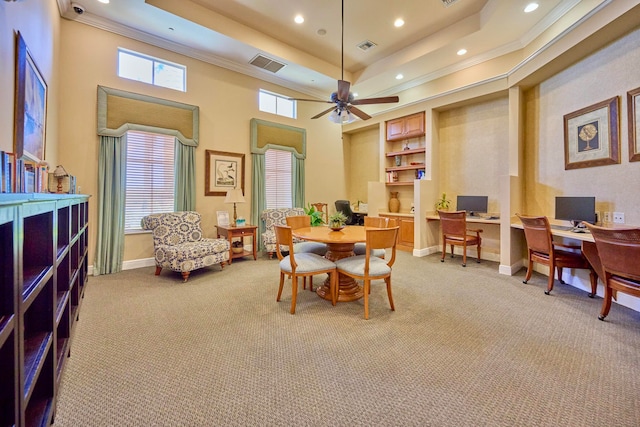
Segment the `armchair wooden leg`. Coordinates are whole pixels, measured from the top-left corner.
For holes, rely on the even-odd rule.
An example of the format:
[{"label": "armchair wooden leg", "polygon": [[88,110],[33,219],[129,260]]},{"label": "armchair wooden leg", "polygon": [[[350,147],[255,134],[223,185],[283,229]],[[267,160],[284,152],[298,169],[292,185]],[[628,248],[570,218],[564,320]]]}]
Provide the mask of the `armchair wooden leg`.
[{"label": "armchair wooden leg", "polygon": [[548,283],[547,290],[543,291],[546,295],[550,295],[550,293],[553,289],[555,272],[556,268],[552,265],[551,264],[549,271]]},{"label": "armchair wooden leg", "polygon": [[588,294],[588,297],[592,298],[596,295],[597,289],[597,276],[594,270],[590,270],[591,293]]},{"label": "armchair wooden leg", "polygon": [[190,275],[190,272],[186,271],[188,272],[182,272],[182,274],[183,282],[187,282],[188,279]]},{"label": "armchair wooden leg", "polygon": [[162,267],[158,266],[156,266],[155,274],[156,276],[161,274],[160,273],[162,269]]},{"label": "armchair wooden leg", "polygon": [[600,314],[598,317],[599,320],[603,321],[608,314],[610,310],[612,299],[612,291],[610,287],[605,284],[605,290],[603,302]]}]

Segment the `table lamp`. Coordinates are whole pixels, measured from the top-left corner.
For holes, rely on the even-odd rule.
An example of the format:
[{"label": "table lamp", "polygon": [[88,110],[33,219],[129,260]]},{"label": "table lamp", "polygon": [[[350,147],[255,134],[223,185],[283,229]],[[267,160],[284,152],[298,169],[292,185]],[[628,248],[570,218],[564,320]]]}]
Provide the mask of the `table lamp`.
[{"label": "table lamp", "polygon": [[69,175],[62,165],[58,165],[54,171],[53,173],[54,177],[56,177],[58,181],[56,192],[58,193],[62,193],[62,181],[65,176],[69,176]]},{"label": "table lamp", "polygon": [[234,221],[234,226],[236,226],[237,216],[236,207],[236,203],[246,203],[241,189],[236,188],[228,191],[225,198],[224,203],[233,203],[234,207],[233,219]]}]

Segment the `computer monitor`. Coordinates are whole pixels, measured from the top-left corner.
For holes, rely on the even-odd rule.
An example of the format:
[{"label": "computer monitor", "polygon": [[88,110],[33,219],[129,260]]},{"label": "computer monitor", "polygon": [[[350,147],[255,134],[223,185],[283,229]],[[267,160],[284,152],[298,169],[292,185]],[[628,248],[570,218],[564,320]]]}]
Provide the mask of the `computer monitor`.
[{"label": "computer monitor", "polygon": [[488,209],[488,196],[462,196],[458,195],[457,198],[457,206],[456,210],[460,211],[462,210],[466,211],[470,215],[475,215],[479,213],[487,213]]},{"label": "computer monitor", "polygon": [[559,220],[566,220],[570,221],[574,227],[579,225],[583,221],[595,224],[596,220],[595,205],[595,197],[567,197],[563,196],[555,198],[555,218]]}]

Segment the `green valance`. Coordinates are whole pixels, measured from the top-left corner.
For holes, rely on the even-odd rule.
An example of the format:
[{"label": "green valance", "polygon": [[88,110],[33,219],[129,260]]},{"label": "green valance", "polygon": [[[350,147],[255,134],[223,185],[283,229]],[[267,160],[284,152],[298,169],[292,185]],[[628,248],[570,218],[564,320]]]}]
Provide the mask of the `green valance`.
[{"label": "green valance", "polygon": [[294,127],[252,118],[251,121],[251,153],[256,154],[264,154],[267,149],[277,149],[291,151],[297,159],[306,159],[306,130],[301,128]]},{"label": "green valance", "polygon": [[137,130],[164,134],[175,136],[183,145],[198,146],[199,134],[199,107],[172,101],[110,88],[98,86],[97,94],[98,104],[97,131],[98,135],[119,137],[129,130]]}]

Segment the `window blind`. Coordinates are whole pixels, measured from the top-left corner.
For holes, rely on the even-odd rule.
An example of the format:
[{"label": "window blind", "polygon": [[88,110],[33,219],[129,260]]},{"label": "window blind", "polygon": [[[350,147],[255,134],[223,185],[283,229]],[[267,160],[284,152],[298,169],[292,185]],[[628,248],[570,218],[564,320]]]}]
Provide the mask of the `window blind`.
[{"label": "window blind", "polygon": [[174,151],[175,137],[171,136],[138,131],[127,131],[126,193],[125,210],[125,233],[141,232],[140,221],[144,216],[155,213],[174,212],[174,185],[175,180],[174,163]]},{"label": "window blind", "polygon": [[265,153],[266,209],[281,208],[292,208],[292,154],[288,151],[269,149]]}]

